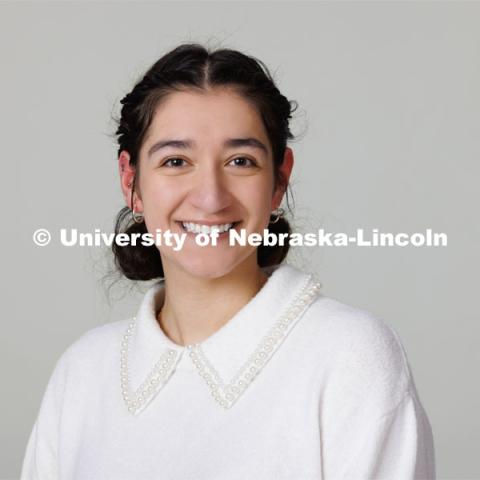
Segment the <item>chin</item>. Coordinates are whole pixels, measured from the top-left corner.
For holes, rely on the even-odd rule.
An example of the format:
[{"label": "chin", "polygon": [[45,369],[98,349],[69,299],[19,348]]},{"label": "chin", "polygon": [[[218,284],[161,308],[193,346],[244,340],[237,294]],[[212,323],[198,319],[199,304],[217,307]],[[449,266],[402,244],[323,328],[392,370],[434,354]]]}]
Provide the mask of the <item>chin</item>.
[{"label": "chin", "polygon": [[203,254],[194,255],[189,258],[181,259],[177,259],[176,264],[183,270],[190,275],[195,277],[213,279],[223,277],[231,272],[246,260],[250,256],[252,252],[247,252],[243,255],[239,255],[238,250],[237,252],[226,253],[220,256],[218,252],[214,252],[210,255],[206,252]]}]

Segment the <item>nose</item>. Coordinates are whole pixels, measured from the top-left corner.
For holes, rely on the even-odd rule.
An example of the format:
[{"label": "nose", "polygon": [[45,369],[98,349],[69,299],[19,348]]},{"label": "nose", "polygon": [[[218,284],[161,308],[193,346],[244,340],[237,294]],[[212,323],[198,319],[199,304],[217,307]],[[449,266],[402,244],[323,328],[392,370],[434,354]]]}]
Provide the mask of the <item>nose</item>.
[{"label": "nose", "polygon": [[204,168],[200,168],[195,176],[195,182],[189,194],[189,200],[192,206],[205,214],[213,214],[223,210],[232,204],[232,196],[228,188],[227,180],[221,169],[214,165],[211,165]]}]

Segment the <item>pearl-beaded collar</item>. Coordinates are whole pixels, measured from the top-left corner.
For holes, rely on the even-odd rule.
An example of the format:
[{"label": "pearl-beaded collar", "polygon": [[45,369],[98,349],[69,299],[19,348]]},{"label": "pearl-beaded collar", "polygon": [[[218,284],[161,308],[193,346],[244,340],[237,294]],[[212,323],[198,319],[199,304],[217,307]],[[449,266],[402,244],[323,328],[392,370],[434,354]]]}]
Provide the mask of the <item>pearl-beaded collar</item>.
[{"label": "pearl-beaded collar", "polygon": [[[120,377],[122,394],[128,411],[134,415],[140,413],[159,393],[178,368],[194,369],[203,379],[213,398],[219,406],[227,409],[231,407],[259,374],[286,338],[288,334],[319,293],[321,286],[313,274],[308,274],[288,264],[282,264],[264,270],[271,275],[260,291],[221,328],[201,343],[184,346],[174,343],[161,329],[156,319],[156,313],[164,301],[164,281],[154,284],[146,293],[136,315],[131,321],[121,341],[120,354]],[[189,357],[189,361],[179,362],[184,355]]]}]

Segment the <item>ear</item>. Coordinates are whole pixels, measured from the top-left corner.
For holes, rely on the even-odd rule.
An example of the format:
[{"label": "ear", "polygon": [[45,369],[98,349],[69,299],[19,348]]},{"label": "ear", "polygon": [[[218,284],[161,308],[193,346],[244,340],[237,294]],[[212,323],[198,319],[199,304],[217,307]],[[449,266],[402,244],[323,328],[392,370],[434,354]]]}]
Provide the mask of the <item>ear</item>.
[{"label": "ear", "polygon": [[[130,164],[130,154],[126,150],[122,150],[119,156],[118,161],[119,174],[120,174],[121,189],[126,203],[129,208],[132,209],[132,191],[134,179],[136,184],[133,199],[135,206],[138,210],[136,211],[142,211],[143,209],[140,198],[136,192],[138,191],[138,176],[135,180],[135,175],[136,171],[135,167]],[[138,201],[134,201],[136,197]]]},{"label": "ear", "polygon": [[280,175],[283,181],[277,185],[272,200],[272,210],[277,209],[280,205],[282,201],[284,195],[290,178],[294,163],[294,158],[292,149],[286,146],[283,162],[280,168]]}]

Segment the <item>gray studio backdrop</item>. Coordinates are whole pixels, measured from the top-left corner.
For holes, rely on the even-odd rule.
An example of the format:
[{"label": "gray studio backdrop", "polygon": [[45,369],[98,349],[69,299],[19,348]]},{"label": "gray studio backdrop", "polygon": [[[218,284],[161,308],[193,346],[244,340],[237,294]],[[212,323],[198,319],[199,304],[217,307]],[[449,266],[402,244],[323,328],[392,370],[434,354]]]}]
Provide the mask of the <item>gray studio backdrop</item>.
[{"label": "gray studio backdrop", "polygon": [[110,3],[0,3],[1,88],[0,95],[3,218],[2,223],[2,273],[3,315],[0,364],[2,383],[0,479],[18,478],[25,446],[55,361],[68,346],[88,329],[132,315],[147,285],[115,284],[107,298],[108,280],[102,280],[111,265],[107,248],[62,247],[57,240],[42,248],[33,244],[32,233],[42,227],[57,235],[59,228],[76,228],[81,232],[112,231],[114,216],[122,206],[111,117],[118,113],[118,103],[144,70],[161,55],[181,42],[192,41],[239,49],[266,61],[285,95],[300,102],[292,128],[299,138],[292,144],[296,161],[292,185],[295,202],[294,226],[299,231],[353,232],[358,228],[388,232],[424,232],[427,228],[448,234],[448,246],[435,248],[397,247],[307,247],[294,249],[290,262],[317,271],[326,294],[379,315],[398,331],[407,352],[419,392],[434,429],[438,478],[480,479],[479,447],[480,443],[479,388],[479,212],[480,4],[476,2],[353,2],[278,2]]}]

